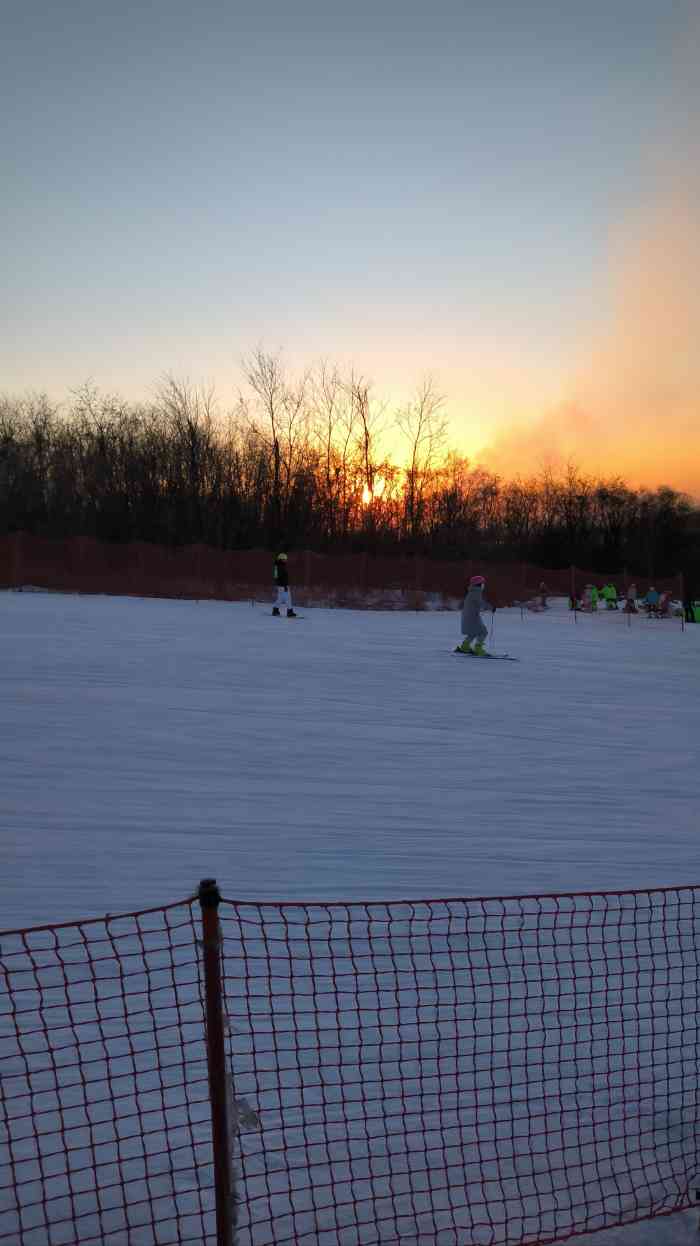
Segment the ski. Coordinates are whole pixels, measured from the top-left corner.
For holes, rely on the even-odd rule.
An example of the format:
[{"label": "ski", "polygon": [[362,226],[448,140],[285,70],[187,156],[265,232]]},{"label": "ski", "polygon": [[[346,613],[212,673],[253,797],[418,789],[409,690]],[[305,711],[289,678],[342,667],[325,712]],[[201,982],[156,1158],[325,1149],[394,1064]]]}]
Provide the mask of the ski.
[{"label": "ski", "polygon": [[292,621],[301,620],[307,616],[296,614],[290,617],[285,615],[281,615],[277,616],[273,615],[271,611],[267,611],[265,612],[268,617],[278,617],[282,619],[288,619],[288,621]]},{"label": "ski", "polygon": [[468,653],[458,647],[453,652],[462,656],[491,660],[506,660],[518,662],[520,659],[504,653],[489,653],[477,654],[472,652]]}]

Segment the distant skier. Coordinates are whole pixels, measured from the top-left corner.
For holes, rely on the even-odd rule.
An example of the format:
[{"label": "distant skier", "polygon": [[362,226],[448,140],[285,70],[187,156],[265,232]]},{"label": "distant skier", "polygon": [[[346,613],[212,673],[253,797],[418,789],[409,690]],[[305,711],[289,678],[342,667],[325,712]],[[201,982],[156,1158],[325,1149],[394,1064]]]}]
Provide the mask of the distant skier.
[{"label": "distant skier", "polygon": [[296,618],[297,616],[292,606],[291,592],[289,588],[289,583],[287,561],[287,554],[283,552],[276,557],[273,568],[273,580],[276,591],[276,601],[271,612],[275,616],[280,616],[280,606],[287,606],[287,618]]},{"label": "distant skier", "polygon": [[481,609],[494,609],[484,600],[485,580],[483,576],[476,575],[471,577],[465,596],[461,612],[461,631],[464,638],[461,645],[457,646],[457,651],[481,656],[485,656],[484,641],[488,635],[488,630],[481,617]]},{"label": "distant skier", "polygon": [[628,586],[626,593],[626,601],[624,609],[624,613],[637,613],[637,608],[636,601],[638,592],[636,583],[633,583]]},{"label": "distant skier", "polygon": [[658,612],[660,597],[658,590],[656,590],[654,586],[651,586],[648,591],[644,599],[644,603],[649,616]]},{"label": "distant skier", "polygon": [[672,595],[670,591],[665,591],[660,595],[656,610],[657,617],[662,618],[670,617],[671,611],[671,603]]},{"label": "distant skier", "polygon": [[685,590],[683,598],[683,606],[685,621],[689,623],[694,623],[698,621],[696,618],[696,596],[695,587],[692,581],[686,575],[685,582]]},{"label": "distant skier", "polygon": [[547,599],[549,591],[548,587],[544,581],[541,581],[538,590],[538,595],[540,599],[540,607],[543,609],[548,609],[548,604]]}]

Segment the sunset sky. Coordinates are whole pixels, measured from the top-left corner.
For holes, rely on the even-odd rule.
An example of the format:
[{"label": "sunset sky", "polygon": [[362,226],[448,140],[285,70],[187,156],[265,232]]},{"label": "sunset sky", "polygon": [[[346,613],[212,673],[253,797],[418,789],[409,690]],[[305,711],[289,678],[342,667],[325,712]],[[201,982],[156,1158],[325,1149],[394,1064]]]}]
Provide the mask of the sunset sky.
[{"label": "sunset sky", "polygon": [[13,394],[40,389],[59,399],[86,379],[131,398],[147,397],[164,371],[215,384],[224,408],[235,400],[242,355],[258,344],[283,352],[291,371],[322,357],[353,366],[397,405],[428,370],[448,396],[452,442],[509,475],[573,456],[585,467],[625,473],[635,483],[670,483],[700,493],[700,295],[698,5],[691,0],[527,0],[249,0],[8,0],[3,9],[0,85],[3,113],[0,389]]}]

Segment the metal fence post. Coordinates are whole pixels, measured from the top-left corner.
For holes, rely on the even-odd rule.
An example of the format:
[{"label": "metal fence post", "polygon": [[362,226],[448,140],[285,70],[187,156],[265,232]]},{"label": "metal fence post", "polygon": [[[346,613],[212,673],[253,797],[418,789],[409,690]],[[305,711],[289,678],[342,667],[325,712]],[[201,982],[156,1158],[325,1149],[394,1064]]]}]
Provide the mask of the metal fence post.
[{"label": "metal fence post", "polygon": [[221,898],[216,880],[208,879],[200,881],[198,896],[202,913],[202,939],[205,997],[207,1063],[211,1111],[216,1213],[216,1246],[233,1246],[234,1213],[230,1125],[228,1107],[220,956],[221,944],[218,909]]},{"label": "metal fence post", "polygon": [[23,532],[17,532],[10,537],[12,558],[12,586],[15,588],[21,588],[23,583]]}]

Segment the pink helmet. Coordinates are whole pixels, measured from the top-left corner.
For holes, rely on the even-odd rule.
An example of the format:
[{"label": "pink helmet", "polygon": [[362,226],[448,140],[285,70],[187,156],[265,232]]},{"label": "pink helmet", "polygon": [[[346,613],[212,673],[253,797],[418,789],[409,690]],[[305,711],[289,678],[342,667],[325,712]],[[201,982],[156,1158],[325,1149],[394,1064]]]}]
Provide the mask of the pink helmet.
[{"label": "pink helmet", "polygon": [[470,588],[475,587],[483,587],[485,584],[485,578],[481,575],[475,575],[470,578],[469,585]]}]

